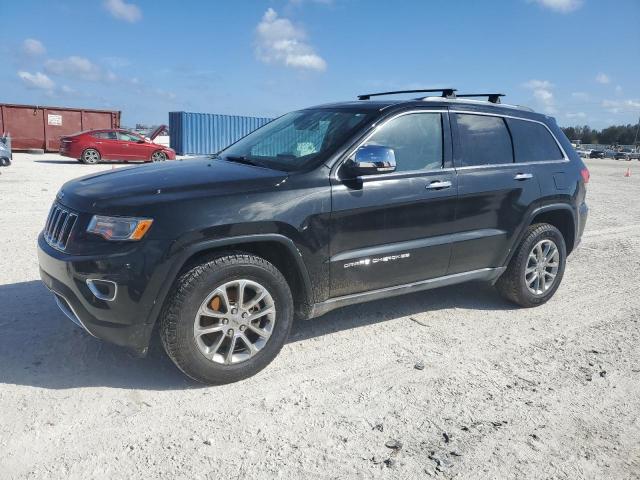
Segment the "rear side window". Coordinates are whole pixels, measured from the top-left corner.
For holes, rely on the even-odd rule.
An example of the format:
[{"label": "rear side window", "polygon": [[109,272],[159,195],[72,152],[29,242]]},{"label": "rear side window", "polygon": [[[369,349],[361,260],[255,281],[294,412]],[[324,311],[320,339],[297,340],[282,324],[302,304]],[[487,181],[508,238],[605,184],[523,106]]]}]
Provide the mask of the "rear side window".
[{"label": "rear side window", "polygon": [[459,160],[460,166],[476,166],[509,163],[513,163],[513,153],[510,135],[503,117],[469,114],[456,114],[456,118],[462,151]]},{"label": "rear side window", "polygon": [[97,132],[92,134],[92,136],[96,138],[103,139],[116,140],[116,133],[112,131],[107,131],[109,132]]},{"label": "rear side window", "polygon": [[442,119],[440,113],[417,113],[402,115],[389,121],[373,134],[365,144],[370,145],[380,145],[394,149],[397,166],[395,171],[429,170],[442,168],[443,158],[443,138]]},{"label": "rear side window", "polygon": [[516,162],[531,162],[538,161],[559,160],[563,159],[563,155],[556,142],[546,127],[538,123],[522,120],[508,118],[507,122],[512,135]]}]

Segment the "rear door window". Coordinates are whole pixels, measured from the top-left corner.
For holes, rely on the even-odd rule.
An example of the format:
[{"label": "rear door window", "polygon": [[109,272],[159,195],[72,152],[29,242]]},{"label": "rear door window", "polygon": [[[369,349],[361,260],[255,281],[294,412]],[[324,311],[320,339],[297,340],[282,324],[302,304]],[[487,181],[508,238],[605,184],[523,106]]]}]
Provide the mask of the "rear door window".
[{"label": "rear door window", "polygon": [[513,163],[513,152],[511,138],[504,119],[498,116],[493,116],[473,114],[455,114],[461,146],[461,153],[458,157],[458,166],[476,166]]},{"label": "rear door window", "polygon": [[512,135],[516,162],[532,162],[541,161],[560,160],[564,158],[562,153],[555,140],[547,128],[541,124],[534,122],[523,120],[508,118],[507,123]]}]

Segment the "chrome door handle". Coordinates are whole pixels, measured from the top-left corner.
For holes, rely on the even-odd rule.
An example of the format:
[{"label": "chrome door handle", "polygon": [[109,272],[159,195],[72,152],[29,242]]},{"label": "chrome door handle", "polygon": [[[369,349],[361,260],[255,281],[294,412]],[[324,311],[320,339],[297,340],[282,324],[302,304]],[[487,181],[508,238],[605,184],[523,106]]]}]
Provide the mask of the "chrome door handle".
[{"label": "chrome door handle", "polygon": [[426,188],[429,189],[435,190],[448,188],[452,186],[452,183],[449,181],[434,181],[427,185],[426,184]]},{"label": "chrome door handle", "polygon": [[533,178],[533,174],[529,173],[519,173],[514,176],[514,179],[519,181]]}]

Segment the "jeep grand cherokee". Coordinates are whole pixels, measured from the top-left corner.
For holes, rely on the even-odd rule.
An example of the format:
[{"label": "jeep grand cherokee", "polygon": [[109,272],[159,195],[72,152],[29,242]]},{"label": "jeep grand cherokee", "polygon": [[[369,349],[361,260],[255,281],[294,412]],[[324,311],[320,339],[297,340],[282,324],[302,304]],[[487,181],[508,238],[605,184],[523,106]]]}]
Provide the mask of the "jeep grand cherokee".
[{"label": "jeep grand cherokee", "polygon": [[510,301],[527,308],[549,301],[561,283],[567,255],[578,245],[586,220],[585,188],[590,173],[552,118],[521,107],[500,104],[500,94],[487,94],[488,102],[445,88],[438,95],[409,100],[371,101],[376,94],[362,95],[358,101],[318,106],[286,114],[211,157],[125,168],[68,181],[59,192],[38,241],[41,277],[69,318],[96,337],[145,353],[156,323],[166,352],[185,374],[203,383],[218,384],[240,380],[258,372],[273,360],[287,339],[294,317],[309,319],[346,305],[475,280],[490,282]]}]

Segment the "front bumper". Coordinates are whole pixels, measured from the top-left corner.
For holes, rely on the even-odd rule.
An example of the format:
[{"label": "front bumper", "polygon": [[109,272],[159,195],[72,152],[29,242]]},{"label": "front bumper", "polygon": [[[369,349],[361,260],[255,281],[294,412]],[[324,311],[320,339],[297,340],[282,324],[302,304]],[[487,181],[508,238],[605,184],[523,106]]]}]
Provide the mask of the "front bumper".
[{"label": "front bumper", "polygon": [[[38,255],[41,279],[56,297],[56,301],[65,315],[92,335],[115,344],[129,348],[139,353],[145,354],[158,310],[159,277],[163,276],[162,268],[147,272],[144,265],[158,265],[159,249],[147,244],[147,248],[135,249],[122,253],[103,256],[72,256],[56,250],[47,244],[41,234],[38,241]],[[111,300],[103,300],[87,284],[87,279],[104,280],[117,283],[117,295]]]}]

